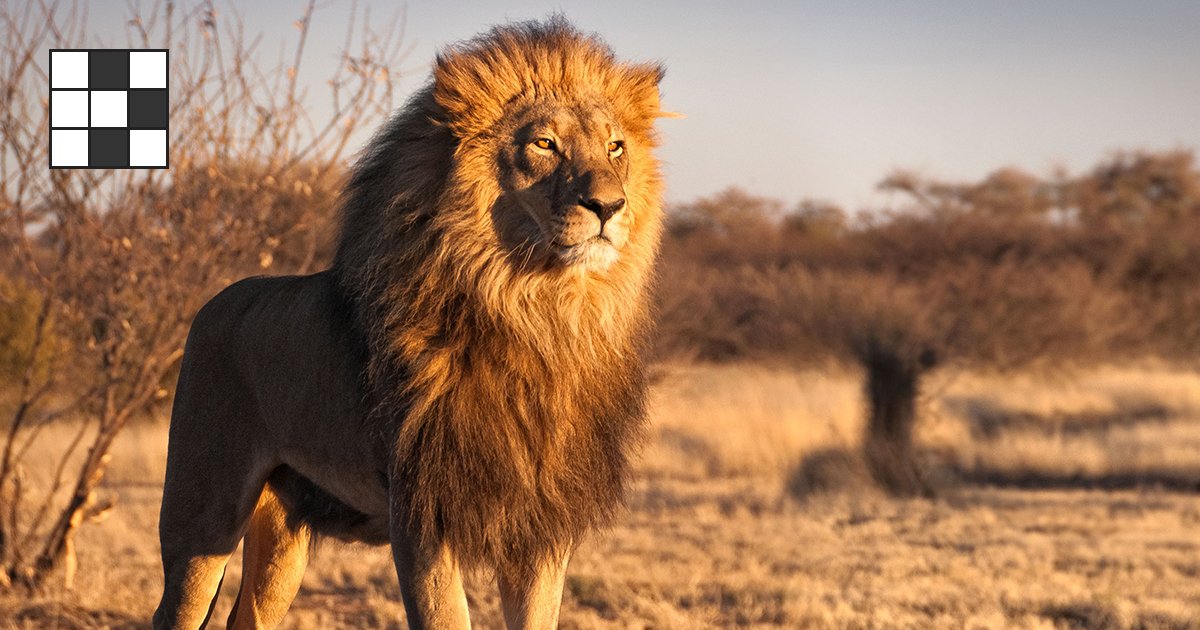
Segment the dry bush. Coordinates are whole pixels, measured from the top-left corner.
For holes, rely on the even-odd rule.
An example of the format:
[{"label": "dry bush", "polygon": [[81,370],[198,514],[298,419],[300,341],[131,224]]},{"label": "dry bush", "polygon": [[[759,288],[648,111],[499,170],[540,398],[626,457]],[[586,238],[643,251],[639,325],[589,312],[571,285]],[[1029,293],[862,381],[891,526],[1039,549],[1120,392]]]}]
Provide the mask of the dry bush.
[{"label": "dry bush", "polygon": [[1172,226],[1200,215],[1200,176],[1193,152],[1182,150],[1157,153],[1139,151],[1118,153],[1099,164],[1088,174],[1069,183],[1065,196],[1082,222],[1093,224],[1100,223],[1142,229],[1149,225]]},{"label": "dry bush", "polygon": [[[223,19],[211,2],[184,8],[170,1],[133,11],[128,22],[128,47],[171,49],[171,170],[47,170],[46,48],[84,48],[91,40],[82,6],[36,3],[0,8],[0,216],[0,244],[14,254],[2,270],[6,300],[17,339],[4,347],[23,360],[11,399],[0,401],[7,416],[0,445],[0,585],[42,586],[60,568],[69,584],[75,566],[74,535],[82,523],[104,517],[116,498],[100,487],[112,457],[114,440],[130,420],[165,401],[167,384],[181,356],[187,325],[199,305],[222,286],[253,271],[308,271],[324,255],[322,238],[344,164],[348,138],[386,113],[395,77],[389,70],[399,61],[398,42],[352,24],[336,75],[329,80],[334,101],[326,119],[312,119],[299,78],[314,7],[311,1],[295,24],[295,48],[275,66],[259,63],[258,38],[243,32],[238,16]],[[26,471],[33,453],[54,462],[49,475],[36,480]],[[68,438],[49,428],[63,416],[77,419]]]},{"label": "dry bush", "polygon": [[810,331],[802,327],[785,308],[791,294],[812,283],[812,275],[802,270],[788,271],[762,271],[751,267],[695,268],[668,264],[661,270],[659,305],[660,324],[657,353],[664,358],[721,362],[740,360],[767,361],[780,356],[829,354],[823,344],[815,344]]},{"label": "dry bush", "polygon": [[900,211],[876,212],[848,222],[843,211],[826,203],[806,202],[785,213],[783,203],[734,190],[678,206],[664,246],[660,299],[663,326],[659,349],[661,356],[690,356],[719,361],[771,357],[807,363],[827,361],[829,346],[841,346],[832,353],[848,360],[845,344],[808,311],[827,309],[826,305],[791,298],[806,295],[809,278],[850,286],[865,276],[880,284],[913,287],[925,311],[938,318],[937,343],[947,358],[983,366],[1010,367],[1039,362],[1073,362],[1161,354],[1185,359],[1200,350],[1200,290],[1193,280],[1200,250],[1200,173],[1190,152],[1120,153],[1077,178],[1060,173],[1043,180],[1013,169],[1002,169],[977,182],[959,184],[923,179],[910,173],[894,173],[880,186],[906,193],[912,202]]}]

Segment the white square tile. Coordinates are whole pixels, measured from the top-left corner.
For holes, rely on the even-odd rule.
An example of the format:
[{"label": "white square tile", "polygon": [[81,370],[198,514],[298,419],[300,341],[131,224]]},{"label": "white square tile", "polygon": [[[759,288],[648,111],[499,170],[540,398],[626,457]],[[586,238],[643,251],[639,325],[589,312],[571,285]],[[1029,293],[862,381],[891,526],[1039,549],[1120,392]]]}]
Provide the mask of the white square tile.
[{"label": "white square tile", "polygon": [[130,51],[129,88],[149,88],[162,89],[167,87],[167,51]]},{"label": "white square tile", "polygon": [[51,141],[50,150],[51,166],[61,167],[66,166],[88,166],[88,130],[51,130]]},{"label": "white square tile", "polygon": [[167,131],[161,130],[129,130],[129,136],[130,166],[153,167],[167,167]]},{"label": "white square tile", "polygon": [[91,127],[127,127],[127,99],[125,91],[91,91]]},{"label": "white square tile", "polygon": [[51,89],[72,88],[88,88],[88,53],[84,51],[51,51]]},{"label": "white square tile", "polygon": [[52,90],[51,101],[51,127],[88,127],[88,91],[76,91]]}]

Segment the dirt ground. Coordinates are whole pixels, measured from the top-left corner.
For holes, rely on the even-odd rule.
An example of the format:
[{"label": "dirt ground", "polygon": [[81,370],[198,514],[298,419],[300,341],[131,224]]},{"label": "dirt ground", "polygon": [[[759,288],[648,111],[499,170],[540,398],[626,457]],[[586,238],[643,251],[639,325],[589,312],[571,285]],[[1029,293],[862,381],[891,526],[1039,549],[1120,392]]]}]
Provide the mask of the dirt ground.
[{"label": "dirt ground", "polygon": [[[747,367],[674,367],[654,389],[652,430],[627,512],[610,530],[585,542],[571,564],[561,619],[563,628],[704,628],[708,627],[865,628],[1200,628],[1200,376],[1159,365],[1052,376],[941,375],[927,385],[919,439],[927,458],[941,470],[937,492],[929,498],[886,498],[860,479],[852,463],[862,416],[856,376]],[[166,427],[160,422],[134,426],[121,438],[106,489],[120,500],[110,517],[81,531],[77,586],[28,597],[0,597],[0,628],[145,628],[160,588],[156,527]],[[404,628],[403,610],[387,550],[323,542],[284,627],[292,628]],[[473,576],[468,587],[476,627],[500,627],[499,600],[486,576]],[[828,492],[797,493],[797,471],[821,468],[838,486]],[[221,628],[238,582],[241,563],[234,557],[214,617]]]}]

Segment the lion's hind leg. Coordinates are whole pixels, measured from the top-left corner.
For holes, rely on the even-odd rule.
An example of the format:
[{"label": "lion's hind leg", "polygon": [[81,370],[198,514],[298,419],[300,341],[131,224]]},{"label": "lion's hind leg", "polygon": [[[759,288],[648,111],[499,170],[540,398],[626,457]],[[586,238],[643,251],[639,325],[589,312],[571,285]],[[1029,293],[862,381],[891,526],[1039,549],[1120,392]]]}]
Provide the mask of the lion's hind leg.
[{"label": "lion's hind leg", "polygon": [[170,571],[174,578],[164,590],[163,597],[153,619],[153,626],[156,630],[180,628],[203,628],[211,617],[216,601],[216,597],[224,578],[228,555],[215,554],[204,556],[195,556],[180,564],[179,569]]},{"label": "lion's hind leg", "polygon": [[[192,629],[205,627],[211,615],[229,558],[242,535],[243,525],[251,510],[230,505],[229,515],[219,521],[196,513],[192,506],[205,505],[202,499],[180,501],[168,497],[164,502],[160,520],[164,582],[162,598],[154,616],[154,629]],[[175,493],[176,497],[191,498],[183,493]]]},{"label": "lion's hind leg", "polygon": [[269,482],[264,489],[253,514],[244,540],[242,581],[237,600],[230,614],[228,625],[229,629],[258,628],[272,628],[280,623],[297,593],[307,564],[311,534],[308,527],[289,517],[287,509]]},{"label": "lion's hind leg", "polygon": [[269,473],[278,465],[265,458],[254,437],[256,421],[244,402],[252,398],[232,380],[232,372],[213,360],[210,346],[193,347],[198,327],[203,329],[198,315],[185,357],[170,427],[166,475],[159,526],[164,578],[163,594],[152,624],[156,630],[165,628],[195,630],[208,622],[228,560],[243,536]]}]

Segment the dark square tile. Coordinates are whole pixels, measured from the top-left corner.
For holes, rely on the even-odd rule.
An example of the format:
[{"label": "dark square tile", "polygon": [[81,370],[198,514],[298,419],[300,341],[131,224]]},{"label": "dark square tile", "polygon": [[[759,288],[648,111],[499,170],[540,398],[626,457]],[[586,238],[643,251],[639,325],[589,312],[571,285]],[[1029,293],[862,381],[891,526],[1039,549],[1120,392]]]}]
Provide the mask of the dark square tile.
[{"label": "dark square tile", "polygon": [[89,168],[120,168],[129,166],[129,130],[122,128],[93,128],[88,131],[88,140]]},{"label": "dark square tile", "polygon": [[167,90],[163,90],[136,90],[128,92],[128,115],[127,124],[130,129],[167,129],[168,109]]},{"label": "dark square tile", "polygon": [[127,50],[94,50],[88,52],[88,88],[92,90],[128,90],[129,78],[129,54]]}]

